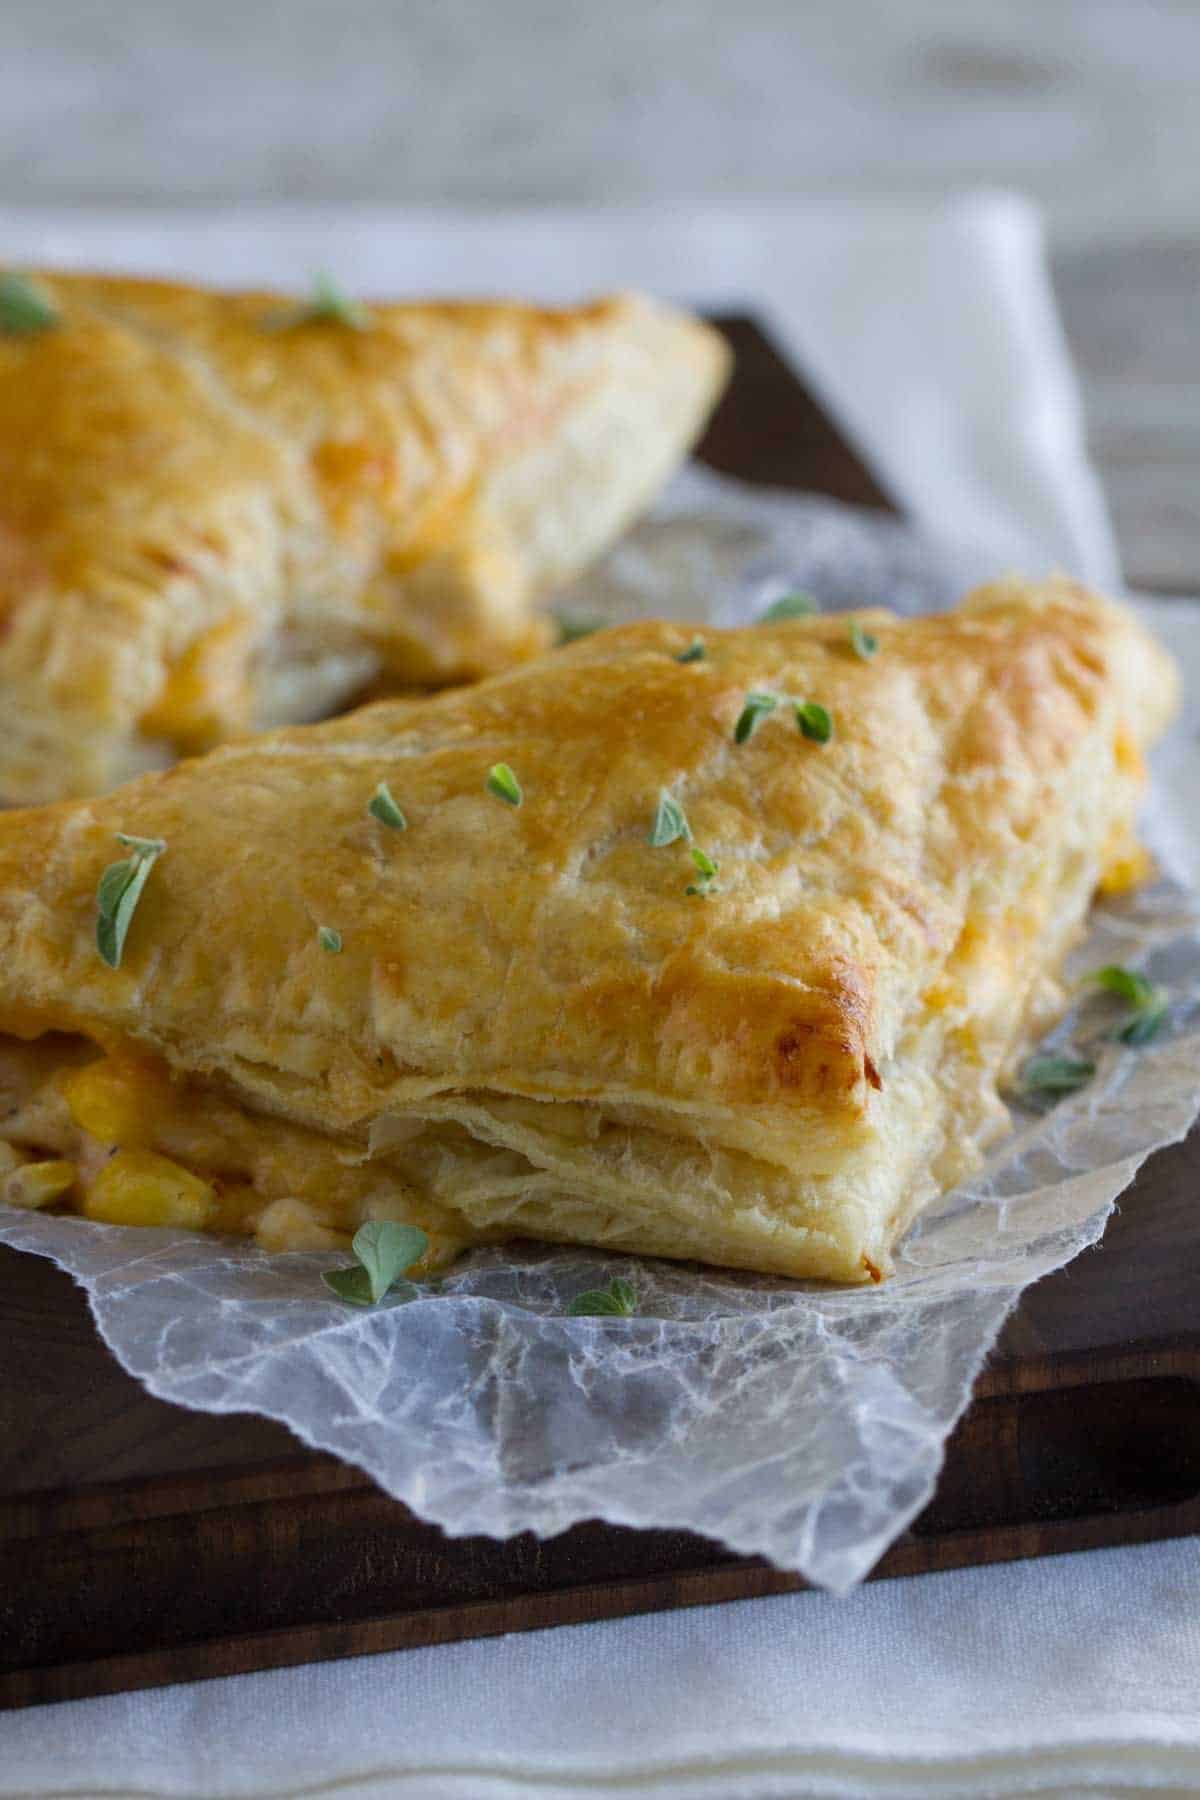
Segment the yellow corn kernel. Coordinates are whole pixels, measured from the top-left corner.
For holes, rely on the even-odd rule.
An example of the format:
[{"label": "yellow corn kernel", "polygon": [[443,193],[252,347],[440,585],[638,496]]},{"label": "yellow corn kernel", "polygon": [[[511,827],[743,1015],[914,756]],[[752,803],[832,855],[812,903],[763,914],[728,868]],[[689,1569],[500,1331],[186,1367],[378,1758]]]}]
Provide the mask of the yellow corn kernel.
[{"label": "yellow corn kernel", "polygon": [[73,1163],[63,1160],[31,1161],[12,1168],[0,1179],[0,1198],[7,1204],[31,1210],[36,1210],[56,1200],[69,1190],[76,1180],[77,1170]]},{"label": "yellow corn kernel", "polygon": [[172,1102],[171,1080],[160,1064],[130,1057],[110,1056],[88,1063],[68,1075],[62,1082],[62,1090],[74,1123],[101,1143],[123,1148],[149,1146]]},{"label": "yellow corn kernel", "polygon": [[939,980],[927,988],[923,996],[923,1001],[927,1009],[932,1013],[939,1013],[966,1008],[967,1000],[966,992],[961,983],[948,978]]},{"label": "yellow corn kernel", "polygon": [[170,1226],[201,1229],[210,1221],[216,1209],[216,1194],[211,1184],[169,1159],[149,1150],[120,1149],[103,1167],[85,1193],[81,1211],[90,1219],[117,1224],[143,1226]]},{"label": "yellow corn kernel", "polygon": [[1144,759],[1137,743],[1126,729],[1122,728],[1117,731],[1114,743],[1114,758],[1117,769],[1123,773],[1144,780],[1146,770]]},{"label": "yellow corn kernel", "polygon": [[1140,845],[1125,846],[1123,851],[1109,857],[1102,871],[1099,882],[1099,892],[1109,895],[1119,895],[1130,891],[1146,882],[1154,874],[1154,865],[1150,856]]}]

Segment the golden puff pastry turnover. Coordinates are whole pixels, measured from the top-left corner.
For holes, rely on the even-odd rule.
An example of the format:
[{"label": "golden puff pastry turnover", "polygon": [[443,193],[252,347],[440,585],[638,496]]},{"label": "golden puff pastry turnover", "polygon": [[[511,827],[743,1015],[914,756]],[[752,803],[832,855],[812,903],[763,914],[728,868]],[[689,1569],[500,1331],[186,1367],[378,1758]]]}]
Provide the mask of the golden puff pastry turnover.
[{"label": "golden puff pastry turnover", "polygon": [[1067,583],[988,587],[948,616],[828,615],[733,631],[648,622],[609,631],[473,687],[418,701],[385,701],[337,721],[224,748],[96,800],[0,816],[0,1127],[14,1163],[8,1193],[30,1204],[53,1197],[95,1219],[245,1230],[273,1247],[340,1243],[367,1217],[419,1224],[442,1258],[464,1245],[520,1234],[801,1277],[877,1280],[916,1209],[962,1177],[1006,1120],[998,1082],[1056,1007],[1055,975],[1099,888],[1135,877],[1141,757],[1174,705],[1174,667],[1131,615]]},{"label": "golden puff pastry turnover", "polygon": [[533,602],[574,575],[641,511],[699,433],[728,373],[725,340],[701,322],[641,297],[621,296],[558,312],[504,302],[352,306],[332,290],[303,306],[269,293],[229,293],[100,275],[7,276],[0,349],[0,802],[24,804],[101,791],[122,779],[254,729],[328,715],[366,688],[433,687],[490,674],[543,648],[548,631]]}]

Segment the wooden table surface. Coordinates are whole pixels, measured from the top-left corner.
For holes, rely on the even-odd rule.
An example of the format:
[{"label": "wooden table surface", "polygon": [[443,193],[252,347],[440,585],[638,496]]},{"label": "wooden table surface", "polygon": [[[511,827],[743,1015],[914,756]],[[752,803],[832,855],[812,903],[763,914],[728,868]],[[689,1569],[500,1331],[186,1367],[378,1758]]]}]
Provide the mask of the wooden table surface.
[{"label": "wooden table surface", "polygon": [[1053,259],[1053,275],[1070,346],[1079,370],[1087,419],[1089,446],[1109,502],[1127,577],[1133,585],[1168,592],[1200,594],[1200,241],[1103,248],[1060,254]]}]

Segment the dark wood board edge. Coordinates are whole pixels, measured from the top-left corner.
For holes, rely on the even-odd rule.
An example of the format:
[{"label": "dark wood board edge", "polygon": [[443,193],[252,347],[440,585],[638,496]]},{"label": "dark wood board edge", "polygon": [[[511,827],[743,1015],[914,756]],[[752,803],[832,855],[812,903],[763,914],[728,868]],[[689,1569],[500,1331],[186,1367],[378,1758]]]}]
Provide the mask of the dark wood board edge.
[{"label": "dark wood board edge", "polygon": [[[36,1650],[32,1659],[0,1653],[0,1708],[340,1656],[432,1644],[475,1636],[803,1590],[804,1580],[689,1535],[584,1525],[549,1540],[448,1539],[329,1458],[322,1460],[328,1486],[306,1494],[279,1468],[254,1502],[215,1487],[208,1507],[148,1518],[132,1517],[115,1489],[108,1520],[78,1531],[45,1532],[40,1552],[73,1596],[87,1642],[108,1630],[135,1584],[143,1649],[80,1657],[37,1654],[36,1572],[29,1593],[21,1591],[29,1547],[19,1539],[0,1549],[0,1620],[14,1606],[10,1643],[23,1633]],[[1136,1354],[1112,1365],[1105,1380],[1061,1385],[977,1400],[954,1433],[936,1500],[874,1570],[874,1580],[1200,1532],[1200,1370],[1196,1356],[1155,1355],[1153,1375]],[[225,1632],[220,1608],[195,1593],[196,1570],[211,1568],[216,1544],[245,1618],[292,1609],[283,1628]],[[291,1570],[298,1565],[310,1579],[293,1591]],[[320,1597],[327,1616],[313,1618]]]},{"label": "dark wood board edge", "polygon": [[[377,1491],[374,1481],[361,1470],[326,1453],[311,1451],[297,1445],[296,1454],[250,1468],[212,1468],[198,1474],[177,1474],[134,1481],[96,1482],[80,1488],[35,1491],[27,1495],[0,1497],[0,1548],[19,1540],[90,1531],[210,1511],[318,1496]],[[973,1404],[1103,1385],[1112,1391],[1123,1385],[1174,1379],[1200,1384],[1200,1339],[1193,1345],[1148,1341],[1105,1356],[1082,1352],[1018,1362],[996,1362],[984,1368],[973,1393]]]},{"label": "dark wood board edge", "polygon": [[973,1400],[1025,1395],[1104,1384],[1115,1385],[1144,1379],[1175,1377],[1200,1383],[1200,1319],[1194,1341],[1150,1338],[1118,1349],[1101,1352],[1074,1350],[1018,1360],[1010,1358],[997,1359],[985,1366],[974,1388]]},{"label": "dark wood board edge", "polygon": [[296,1455],[250,1469],[213,1467],[201,1473],[151,1477],[135,1481],[96,1482],[82,1488],[38,1491],[31,1494],[0,1499],[0,1549],[18,1540],[92,1531],[212,1511],[345,1493],[376,1491],[376,1484],[360,1469],[326,1453],[310,1451],[297,1444]]},{"label": "dark wood board edge", "polygon": [[[720,1605],[805,1591],[809,1583],[756,1560],[743,1558],[723,1568],[698,1570],[622,1583],[599,1584],[499,1601],[380,1615],[340,1626],[324,1622],[117,1657],[0,1674],[0,1708],[4,1710],[296,1666],[315,1661],[350,1658],[440,1645],[471,1639],[584,1624],[659,1611]],[[931,1545],[908,1537],[891,1549],[870,1576],[871,1580],[896,1579],[1200,1534],[1200,1501],[1122,1514],[1117,1529],[1109,1518],[962,1532]]]},{"label": "dark wood board edge", "polygon": [[[851,444],[819,397],[810,391],[761,323],[748,315],[721,314],[711,320],[729,340],[735,356],[735,377],[717,408],[696,451],[697,458],[719,472],[760,485],[815,492],[840,502],[895,513],[899,509],[861,449]],[[787,409],[780,408],[780,394],[787,394]]]}]

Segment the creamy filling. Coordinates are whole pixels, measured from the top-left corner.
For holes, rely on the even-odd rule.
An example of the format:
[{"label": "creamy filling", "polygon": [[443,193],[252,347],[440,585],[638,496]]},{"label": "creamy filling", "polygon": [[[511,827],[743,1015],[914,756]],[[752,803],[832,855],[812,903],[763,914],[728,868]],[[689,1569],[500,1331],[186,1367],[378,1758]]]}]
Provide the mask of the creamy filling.
[{"label": "creamy filling", "polygon": [[[156,1058],[121,1054],[106,1056],[82,1038],[51,1036],[29,1043],[0,1038],[0,1140],[9,1147],[0,1193],[10,1204],[58,1204],[101,1222],[148,1226],[171,1226],[250,1235],[268,1249],[313,1249],[346,1244],[359,1224],[369,1218],[394,1218],[420,1225],[430,1238],[430,1263],[445,1263],[462,1247],[463,1235],[452,1216],[436,1202],[425,1203],[392,1169],[368,1165],[364,1148],[270,1117],[252,1115],[210,1085],[174,1078]],[[56,1165],[57,1190],[33,1171],[49,1161]]]},{"label": "creamy filling", "polygon": [[489,1091],[454,1093],[381,1114],[367,1134],[334,1137],[246,1107],[213,1084],[174,1076],[157,1059],[133,1054],[103,1055],[81,1038],[47,1037],[31,1043],[0,1037],[0,1136],[10,1148],[2,1196],[21,1205],[60,1205],[108,1223],[183,1227],[248,1234],[270,1249],[310,1249],[345,1244],[363,1219],[391,1218],[420,1225],[431,1240],[430,1266],[441,1266],[467,1244],[527,1235],[761,1269],[862,1281],[886,1269],[891,1233],[944,1182],[950,1166],[969,1165],[979,1107],[964,1088],[955,1133],[947,1132],[947,1108],[933,1074],[945,1046],[936,1032],[924,1066],[889,1072],[887,1095],[876,1097],[870,1122],[846,1120],[835,1130],[813,1118],[791,1132],[756,1130],[756,1156],[720,1138],[721,1118],[672,1114],[646,1106],[537,1101]]}]

